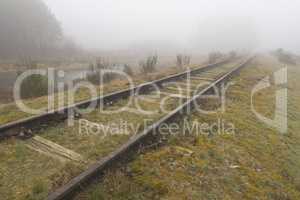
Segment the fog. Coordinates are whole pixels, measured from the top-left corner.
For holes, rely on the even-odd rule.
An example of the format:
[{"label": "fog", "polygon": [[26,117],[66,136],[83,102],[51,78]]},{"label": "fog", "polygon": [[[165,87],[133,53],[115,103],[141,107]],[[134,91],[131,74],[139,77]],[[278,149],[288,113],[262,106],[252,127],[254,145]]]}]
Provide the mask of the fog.
[{"label": "fog", "polygon": [[172,49],[195,50],[200,51],[242,49],[272,49],[281,47],[296,52],[300,52],[300,27],[299,29],[300,14],[298,10],[300,7],[300,1],[271,0],[195,0],[94,0],[44,0],[60,22],[66,35],[69,35],[85,48],[93,48],[105,50],[110,50],[134,48],[139,47],[154,48],[168,47]]}]

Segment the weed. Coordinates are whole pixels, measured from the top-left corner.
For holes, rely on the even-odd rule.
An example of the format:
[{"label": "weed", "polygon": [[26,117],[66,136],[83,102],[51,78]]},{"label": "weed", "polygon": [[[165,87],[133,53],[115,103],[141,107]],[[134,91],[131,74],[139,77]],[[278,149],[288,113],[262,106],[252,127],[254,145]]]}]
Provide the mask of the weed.
[{"label": "weed", "polygon": [[90,200],[104,200],[105,199],[102,195],[102,191],[100,189],[96,188],[90,195],[88,198]]},{"label": "weed", "polygon": [[20,160],[24,160],[25,158],[26,152],[25,147],[23,143],[18,143],[16,144],[15,155],[16,159]]},{"label": "weed", "polygon": [[152,73],[156,70],[155,68],[158,62],[158,57],[157,55],[155,56],[150,56],[145,60],[147,61],[141,61],[140,64],[141,68],[141,72],[146,74],[151,73]]},{"label": "weed", "polygon": [[40,180],[37,180],[34,184],[32,188],[31,194],[27,196],[27,199],[30,200],[42,200],[46,198],[48,193],[47,185],[44,181]]}]

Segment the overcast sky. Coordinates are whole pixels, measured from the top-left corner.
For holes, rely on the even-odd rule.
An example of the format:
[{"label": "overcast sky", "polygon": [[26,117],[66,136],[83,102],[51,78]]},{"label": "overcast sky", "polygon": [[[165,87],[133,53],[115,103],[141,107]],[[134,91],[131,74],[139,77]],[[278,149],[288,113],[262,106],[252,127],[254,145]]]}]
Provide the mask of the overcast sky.
[{"label": "overcast sky", "polygon": [[300,52],[300,28],[299,24],[300,20],[300,1],[296,0],[183,0],[44,0],[61,23],[65,33],[71,36],[77,41],[85,47],[89,48],[110,49],[122,49],[137,45],[148,44],[167,44],[178,45],[185,48],[214,49],[219,49],[224,50],[236,48],[276,48],[281,47],[295,51]]}]

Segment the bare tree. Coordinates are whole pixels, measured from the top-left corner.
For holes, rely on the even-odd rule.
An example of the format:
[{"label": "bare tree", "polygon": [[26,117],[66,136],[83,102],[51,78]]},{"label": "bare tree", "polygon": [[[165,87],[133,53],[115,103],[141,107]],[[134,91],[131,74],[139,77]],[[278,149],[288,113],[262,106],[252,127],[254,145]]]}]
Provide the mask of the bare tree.
[{"label": "bare tree", "polygon": [[63,36],[62,30],[59,22],[42,0],[0,0],[0,11],[1,15],[0,20],[0,58],[5,59],[22,59],[25,57],[45,57],[53,55],[59,55],[72,52],[73,54],[78,47],[72,40],[71,40]]}]

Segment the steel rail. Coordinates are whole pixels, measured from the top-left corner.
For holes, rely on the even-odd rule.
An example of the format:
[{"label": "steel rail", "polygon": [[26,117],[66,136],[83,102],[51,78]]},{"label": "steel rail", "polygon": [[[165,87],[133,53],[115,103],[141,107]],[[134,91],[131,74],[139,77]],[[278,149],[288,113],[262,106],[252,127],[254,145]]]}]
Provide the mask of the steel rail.
[{"label": "steel rail", "polygon": [[85,171],[73,179],[68,183],[55,191],[48,196],[47,200],[57,200],[68,199],[72,197],[82,186],[86,184],[92,180],[96,177],[103,175],[106,170],[115,165],[130,154],[130,152],[133,152],[148,141],[158,136],[158,130],[162,124],[170,123],[180,116],[187,114],[195,108],[196,102],[201,101],[200,97],[212,91],[214,87],[226,82],[236,74],[243,68],[253,60],[254,56],[248,58],[241,64],[237,67],[231,70],[220,77],[215,79],[215,81],[206,87],[197,94],[164,117],[162,118],[152,125],[148,127],[142,132],[136,135],[131,137],[128,141],[115,151],[110,154],[102,159],[91,166]]},{"label": "steel rail", "polygon": [[66,119],[68,114],[70,110],[74,110],[76,108],[84,108],[88,107],[92,103],[96,103],[98,106],[101,102],[104,105],[115,101],[123,98],[127,98],[132,95],[137,91],[146,93],[152,89],[154,84],[160,86],[164,83],[180,79],[185,77],[189,73],[194,74],[201,73],[229,62],[231,59],[224,59],[222,61],[197,68],[190,71],[187,71],[172,75],[153,81],[142,84],[135,87],[126,89],[111,93],[106,95],[83,101],[67,106],[41,114],[26,118],[14,121],[0,126],[0,139],[2,139],[13,136],[18,136],[22,130],[29,130],[41,127],[41,125],[47,124],[52,121],[62,121]]}]

